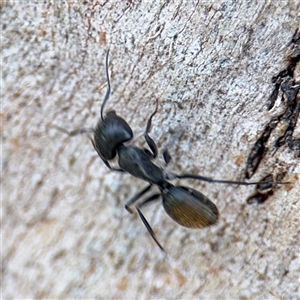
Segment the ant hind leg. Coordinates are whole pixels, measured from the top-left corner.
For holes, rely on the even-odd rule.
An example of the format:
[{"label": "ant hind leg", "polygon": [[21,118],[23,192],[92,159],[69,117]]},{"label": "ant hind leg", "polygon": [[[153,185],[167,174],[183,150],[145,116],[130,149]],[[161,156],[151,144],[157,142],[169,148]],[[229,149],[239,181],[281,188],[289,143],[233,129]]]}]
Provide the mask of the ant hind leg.
[{"label": "ant hind leg", "polygon": [[164,248],[162,246],[159,242],[152,228],[144,216],[140,209],[142,206],[150,202],[158,200],[158,199],[161,195],[160,193],[152,195],[146,199],[136,207],[138,214],[148,231],[152,238],[156,243],[160,249],[164,252],[165,252]]},{"label": "ant hind leg", "polygon": [[149,185],[137,194],[132,198],[125,204],[125,208],[128,212],[132,213],[133,212],[130,207],[133,204],[139,199],[148,191],[149,191],[152,186],[152,184],[149,184]]}]

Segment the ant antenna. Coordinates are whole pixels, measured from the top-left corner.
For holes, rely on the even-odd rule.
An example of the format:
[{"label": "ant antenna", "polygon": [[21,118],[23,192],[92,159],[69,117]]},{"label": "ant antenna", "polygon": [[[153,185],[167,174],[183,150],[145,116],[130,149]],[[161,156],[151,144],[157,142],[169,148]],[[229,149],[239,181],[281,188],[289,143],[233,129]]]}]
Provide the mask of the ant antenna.
[{"label": "ant antenna", "polygon": [[108,49],[106,56],[106,71],[107,85],[108,85],[106,94],[102,104],[100,114],[102,122],[104,122],[103,113],[104,108],[107,101],[110,95],[111,88],[110,83],[108,67],[108,61],[109,51]]}]

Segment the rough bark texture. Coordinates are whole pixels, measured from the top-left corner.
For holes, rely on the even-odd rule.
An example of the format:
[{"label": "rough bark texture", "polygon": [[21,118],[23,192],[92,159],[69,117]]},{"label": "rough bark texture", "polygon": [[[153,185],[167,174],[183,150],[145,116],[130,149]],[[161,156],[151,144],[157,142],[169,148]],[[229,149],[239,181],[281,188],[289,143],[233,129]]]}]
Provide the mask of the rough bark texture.
[{"label": "rough bark texture", "polygon": [[[155,110],[155,99],[159,99],[159,110],[153,119],[151,135],[161,150],[168,146],[173,159],[167,170],[179,173],[186,172],[230,180],[244,180],[248,155],[268,122],[283,111],[280,93],[272,110],[267,110],[267,101],[273,90],[271,79],[288,65],[290,42],[299,22],[299,1],[294,1],[140,1],[5,1],[1,1],[2,43],[2,165],[3,218],[2,223],[2,272],[3,298],[93,298],[114,299],[119,298],[296,299],[299,295],[299,216],[300,210],[299,159],[297,152],[284,145],[266,155],[250,180],[259,180],[268,174],[282,173],[291,184],[277,187],[263,205],[249,205],[245,202],[255,188],[182,180],[182,184],[201,190],[219,207],[220,219],[217,225],[201,230],[186,229],[173,222],[158,203],[142,209],[166,250],[167,256],[154,244],[137,214],[131,215],[124,209],[124,203],[147,184],[128,175],[110,172],[98,157],[86,136],[69,137],[52,126],[57,125],[69,130],[84,127],[94,127],[106,88],[98,89],[106,82],[104,64],[106,50],[110,49],[110,68],[112,92],[107,108],[113,108],[129,122],[135,134],[134,145],[145,146],[143,134],[148,117]],[[300,135],[299,119],[293,137]]]}]

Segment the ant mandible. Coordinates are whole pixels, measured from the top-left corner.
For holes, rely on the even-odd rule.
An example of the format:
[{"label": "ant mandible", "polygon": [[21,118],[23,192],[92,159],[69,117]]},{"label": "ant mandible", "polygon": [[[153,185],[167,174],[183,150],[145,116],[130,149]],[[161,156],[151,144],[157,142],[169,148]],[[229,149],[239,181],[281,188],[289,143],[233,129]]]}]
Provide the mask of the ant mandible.
[{"label": "ant mandible", "polygon": [[[100,111],[100,118],[95,128],[83,128],[69,132],[61,127],[55,127],[71,136],[73,136],[84,133],[94,133],[93,139],[89,136],[96,151],[102,160],[111,171],[126,172],[149,183],[145,188],[132,198],[125,204],[125,208],[131,213],[133,212],[130,207],[145,194],[155,185],[159,188],[160,192],[152,195],[144,200],[135,207],[139,216],[143,222],[151,236],[160,249],[164,251],[153,230],[140,209],[150,202],[157,200],[162,196],[162,204],[167,214],[176,222],[184,227],[193,228],[203,228],[217,223],[219,213],[215,204],[199,191],[185,186],[174,186],[166,180],[189,178],[208,182],[243,185],[252,185],[261,184],[264,182],[251,182],[219,180],[192,174],[185,174],[179,175],[172,173],[167,174],[159,167],[151,161],[157,157],[157,147],[155,143],[148,133],[149,133],[153,116],[157,113],[158,103],[156,99],[156,108],[148,120],[144,136],[150,150],[140,148],[133,146],[127,146],[123,143],[130,141],[133,137],[132,130],[127,122],[116,114],[114,110],[107,112],[104,118],[103,113],[104,109],[110,95],[111,88],[108,67],[108,63],[109,51],[107,51],[106,58],[106,66],[107,90]],[[118,168],[112,167],[109,161],[115,158],[118,153]],[[163,154],[166,165],[172,159],[166,149]],[[278,184],[281,182],[272,182]]]}]

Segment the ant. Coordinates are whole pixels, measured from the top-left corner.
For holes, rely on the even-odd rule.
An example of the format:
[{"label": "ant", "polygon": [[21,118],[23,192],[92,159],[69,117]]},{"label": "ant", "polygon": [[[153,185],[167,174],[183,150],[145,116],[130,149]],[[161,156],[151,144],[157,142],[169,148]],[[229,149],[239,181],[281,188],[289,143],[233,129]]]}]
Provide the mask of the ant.
[{"label": "ant", "polygon": [[[184,227],[193,228],[203,228],[215,224],[218,219],[219,213],[215,204],[199,191],[185,186],[174,186],[167,180],[189,178],[208,182],[243,185],[251,185],[262,184],[262,182],[249,182],[238,181],[218,180],[198,175],[188,174],[177,175],[173,173],[167,174],[159,167],[151,161],[157,157],[158,150],[155,143],[149,135],[153,116],[157,113],[158,107],[158,100],[156,100],[156,108],[149,118],[146,127],[144,137],[150,149],[151,150],[143,149],[133,146],[123,144],[133,139],[133,133],[131,128],[127,122],[122,118],[118,116],[114,110],[107,112],[104,118],[103,112],[110,95],[111,90],[108,66],[108,61],[109,51],[107,51],[105,64],[106,66],[107,90],[100,111],[100,118],[95,128],[83,128],[69,132],[61,127],[55,127],[72,137],[83,133],[93,133],[93,138],[89,137],[95,149],[99,156],[108,168],[113,171],[126,172],[149,183],[145,188],[127,202],[125,206],[128,212],[133,213],[131,206],[150,190],[154,184],[159,188],[160,192],[152,195],[147,198],[135,207],[139,216],[153,239],[162,251],[166,251],[159,242],[153,230],[140,209],[150,202],[157,200],[162,196],[162,204],[167,214],[176,222]],[[118,168],[112,167],[109,161],[115,158],[118,153]],[[163,154],[166,165],[170,162],[171,157],[166,149]],[[280,182],[273,182],[273,184],[280,184]]]}]

